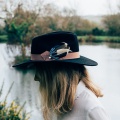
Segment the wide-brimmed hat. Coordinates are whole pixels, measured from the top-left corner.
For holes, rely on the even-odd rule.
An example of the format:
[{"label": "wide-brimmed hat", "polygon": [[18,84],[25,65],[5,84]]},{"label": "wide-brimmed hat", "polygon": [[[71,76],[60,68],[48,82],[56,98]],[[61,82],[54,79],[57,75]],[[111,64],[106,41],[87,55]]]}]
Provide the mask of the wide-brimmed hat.
[{"label": "wide-brimmed hat", "polygon": [[79,50],[79,43],[76,34],[75,34],[71,32],[63,31],[59,31],[57,32],[53,32],[45,34],[44,35],[38,36],[32,39],[31,48],[31,58],[30,60],[26,60],[21,63],[12,66],[15,67],[20,67],[29,66],[31,64],[36,64],[50,63],[48,64],[55,63],[65,63],[65,64],[69,63],[81,65],[92,66],[96,66],[97,64],[98,63],[86,57],[82,56]]}]

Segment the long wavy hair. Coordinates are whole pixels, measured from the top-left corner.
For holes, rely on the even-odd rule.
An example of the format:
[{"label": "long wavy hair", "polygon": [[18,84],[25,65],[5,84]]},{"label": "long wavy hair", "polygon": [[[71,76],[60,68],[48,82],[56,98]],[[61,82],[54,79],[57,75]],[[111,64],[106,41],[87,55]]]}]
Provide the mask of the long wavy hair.
[{"label": "long wavy hair", "polygon": [[74,102],[76,90],[78,83],[82,80],[87,88],[91,90],[97,97],[101,97],[102,95],[101,91],[100,91],[99,87],[94,84],[93,83],[90,79],[90,78],[86,69],[83,65],[72,64],[68,63],[65,64],[56,62],[56,63],[43,64],[37,65],[36,70],[35,79],[36,81],[40,81],[41,105],[42,110],[43,114],[44,120],[51,120],[53,115],[52,113],[54,113],[58,115],[64,114],[73,109]]}]

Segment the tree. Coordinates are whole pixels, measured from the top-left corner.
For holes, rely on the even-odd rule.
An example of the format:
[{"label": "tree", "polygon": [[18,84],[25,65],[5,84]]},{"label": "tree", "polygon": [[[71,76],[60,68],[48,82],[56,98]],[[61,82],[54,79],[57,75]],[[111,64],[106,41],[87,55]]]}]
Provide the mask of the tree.
[{"label": "tree", "polygon": [[109,15],[105,17],[104,16],[103,23],[104,23],[106,28],[108,32],[108,35],[115,36],[120,36],[120,13],[113,15]]},{"label": "tree", "polygon": [[103,30],[98,28],[97,26],[96,28],[92,29],[92,34],[95,35],[105,35],[106,34],[104,30],[103,32]]},{"label": "tree", "polygon": [[21,6],[20,4],[18,7],[18,8],[15,9],[14,13],[14,17],[10,17],[6,19],[5,20],[5,29],[8,35],[8,43],[22,43],[29,44],[29,43],[26,38],[26,37],[29,32],[29,30],[28,30],[31,25],[33,25],[33,21],[35,21],[35,15],[37,14],[28,11],[24,11]]},{"label": "tree", "polygon": [[118,12],[116,13],[115,13],[112,11],[110,3],[109,2],[109,6],[111,13],[110,15],[106,15],[103,19],[103,22],[108,33],[108,35],[116,36],[120,36],[120,1],[117,7],[118,8]]}]

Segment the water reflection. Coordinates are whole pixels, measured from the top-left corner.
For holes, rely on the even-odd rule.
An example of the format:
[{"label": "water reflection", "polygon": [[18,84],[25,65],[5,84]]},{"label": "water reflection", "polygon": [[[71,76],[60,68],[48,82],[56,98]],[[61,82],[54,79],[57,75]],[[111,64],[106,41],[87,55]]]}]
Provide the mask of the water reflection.
[{"label": "water reflection", "polygon": [[106,43],[108,42],[104,43],[95,43],[89,42],[87,43],[80,43],[80,45],[94,45],[92,46],[104,45],[110,48],[118,48],[119,50],[120,46],[120,43]]},{"label": "water reflection", "polygon": [[106,43],[106,45],[110,48],[116,48],[120,49],[120,43],[111,43],[113,44],[109,43]]},{"label": "water reflection", "polygon": [[[119,88],[120,80],[120,48],[120,44],[93,44],[92,43],[82,44],[80,42],[80,54],[97,61],[99,65],[96,67],[86,67],[89,71],[94,82],[95,82],[103,89],[104,97],[100,99],[102,103],[103,104],[113,120],[120,120],[119,110],[120,104],[120,93],[119,95],[120,87]],[[14,85],[8,98],[8,102],[9,101],[17,99],[21,105],[26,101],[27,103],[25,107],[26,111],[32,111],[32,115],[31,120],[42,120],[42,118],[40,108],[39,87],[39,83],[38,81],[34,81],[34,71],[25,71],[27,70],[22,71],[16,70],[7,64],[14,60],[14,56],[19,54],[19,48],[17,47],[11,47],[12,51],[8,49],[6,44],[0,44],[0,61],[1,65],[0,70],[0,85],[1,87],[3,81],[5,81],[4,87],[3,91],[5,91],[0,99],[3,99],[6,94],[7,91],[12,82],[14,81]],[[28,49],[27,50],[29,55],[30,50]]]},{"label": "water reflection", "polygon": [[31,120],[34,120],[32,119],[36,118],[36,120],[39,120],[41,118],[40,107],[40,100],[39,96],[40,98],[39,91],[39,83],[38,81],[34,81],[35,71],[33,70],[23,70],[25,71],[18,70],[11,68],[12,69],[7,72],[9,72],[8,77],[9,75],[9,80],[14,80],[15,84],[13,88],[12,89],[11,93],[10,100],[14,99],[18,101],[19,101],[20,104],[22,104],[26,101],[27,103],[25,107],[25,108],[28,112],[32,111],[32,116]]}]

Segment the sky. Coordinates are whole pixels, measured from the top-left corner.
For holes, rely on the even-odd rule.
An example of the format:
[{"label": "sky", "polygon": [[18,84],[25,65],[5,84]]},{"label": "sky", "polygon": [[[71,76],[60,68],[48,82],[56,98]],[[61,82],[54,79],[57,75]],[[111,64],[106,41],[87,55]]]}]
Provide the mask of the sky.
[{"label": "sky", "polygon": [[[103,15],[112,13],[116,13],[118,12],[117,7],[119,3],[120,6],[120,0],[5,0],[0,0],[0,10],[2,5],[3,7],[3,4],[6,4],[8,7],[9,9],[9,4],[12,2],[17,5],[17,3],[22,2],[26,5],[29,4],[29,7],[30,5],[32,9],[33,4],[36,4],[36,1],[38,1],[40,3],[39,1],[43,1],[47,3],[51,3],[56,5],[58,9],[68,8],[73,9],[75,9],[78,15],[86,16],[91,15]],[[13,8],[14,10],[14,7]]]},{"label": "sky", "polygon": [[81,15],[99,15],[110,14],[111,12],[115,13],[118,12],[117,5],[118,7],[118,3],[120,6],[120,0],[58,0],[53,2],[58,6],[62,8],[65,7],[76,9],[77,13]]}]

